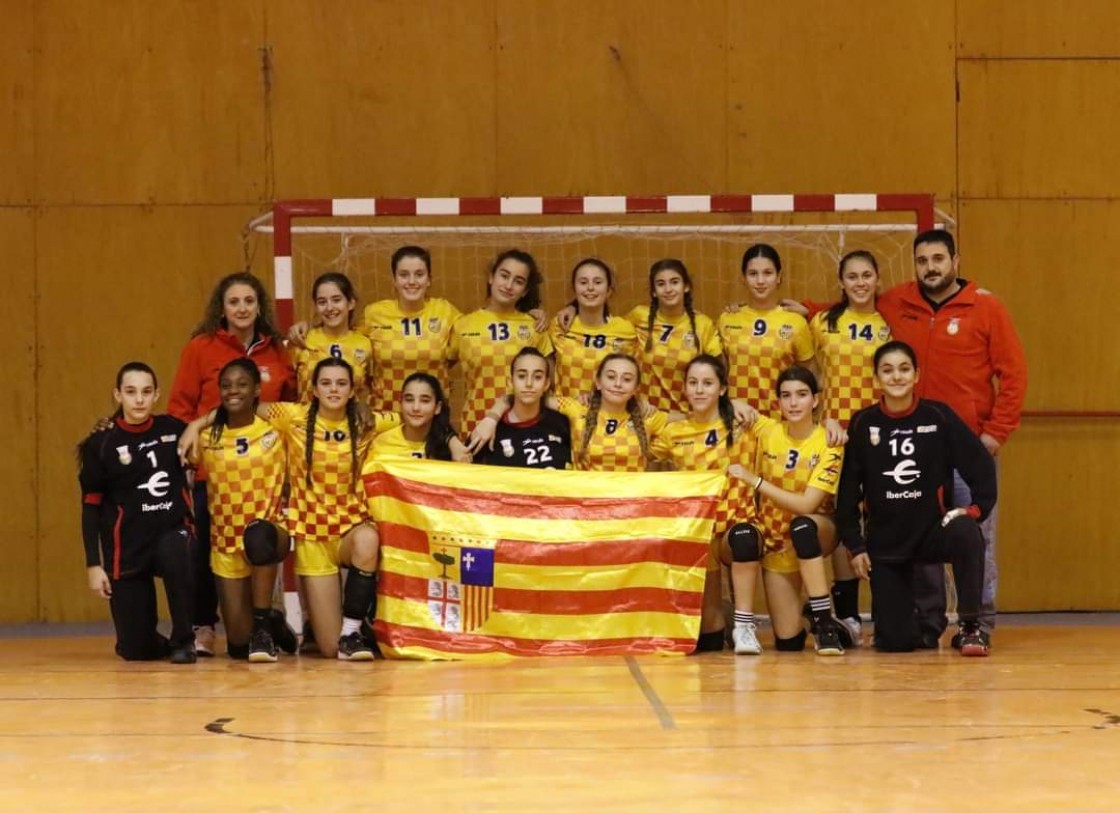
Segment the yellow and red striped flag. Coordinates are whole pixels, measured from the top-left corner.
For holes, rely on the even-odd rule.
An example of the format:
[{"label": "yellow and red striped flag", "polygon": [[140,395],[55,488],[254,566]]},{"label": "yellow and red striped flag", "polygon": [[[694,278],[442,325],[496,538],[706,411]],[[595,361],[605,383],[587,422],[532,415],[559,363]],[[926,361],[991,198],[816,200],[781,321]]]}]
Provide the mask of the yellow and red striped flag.
[{"label": "yellow and red striped flag", "polygon": [[375,629],[382,651],[389,656],[426,659],[498,659],[525,655],[691,653],[697,638],[706,567],[716,508],[727,478],[720,472],[615,473],[531,470],[415,460],[386,460],[363,474],[367,496],[381,536],[381,561]]}]

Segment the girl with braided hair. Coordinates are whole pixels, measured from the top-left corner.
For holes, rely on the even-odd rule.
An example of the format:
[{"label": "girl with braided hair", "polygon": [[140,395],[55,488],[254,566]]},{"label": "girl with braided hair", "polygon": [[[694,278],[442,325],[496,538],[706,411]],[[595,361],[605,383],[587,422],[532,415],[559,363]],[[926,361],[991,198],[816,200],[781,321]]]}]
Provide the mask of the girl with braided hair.
[{"label": "girl with braided hair", "polygon": [[652,407],[664,411],[687,413],[689,409],[682,384],[685,365],[700,352],[718,356],[722,354],[722,345],[714,323],[710,318],[694,310],[691,278],[685,265],[680,259],[666,258],[653,263],[649,272],[650,303],[632,308],[627,317],[638,332],[638,356],[647,399]]},{"label": "girl with braided hair", "polygon": [[642,404],[637,395],[641,377],[638,362],[631,356],[621,353],[610,353],[600,362],[595,374],[594,389],[587,406],[574,399],[564,398],[556,399],[555,407],[569,418],[572,426],[575,451],[573,455],[576,468],[597,471],[647,471],[652,460],[649,441],[664,428],[669,418],[666,413],[648,408]]}]

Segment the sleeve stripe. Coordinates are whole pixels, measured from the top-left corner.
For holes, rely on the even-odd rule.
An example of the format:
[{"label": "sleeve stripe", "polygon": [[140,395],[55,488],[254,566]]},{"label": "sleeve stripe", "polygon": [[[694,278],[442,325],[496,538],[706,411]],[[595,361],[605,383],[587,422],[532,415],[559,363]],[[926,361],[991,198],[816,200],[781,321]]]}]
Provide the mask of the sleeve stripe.
[{"label": "sleeve stripe", "polygon": [[102,504],[103,495],[99,493],[91,493],[83,495],[83,504],[96,506]]}]

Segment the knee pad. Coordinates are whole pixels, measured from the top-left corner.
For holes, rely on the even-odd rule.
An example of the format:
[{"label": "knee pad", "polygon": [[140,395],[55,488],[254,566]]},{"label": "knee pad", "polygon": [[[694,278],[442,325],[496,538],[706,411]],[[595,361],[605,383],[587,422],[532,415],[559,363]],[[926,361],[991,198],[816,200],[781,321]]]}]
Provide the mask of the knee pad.
[{"label": "knee pad", "polygon": [[796,516],[790,524],[790,535],[795,552],[799,559],[811,559],[823,555],[818,534],[818,527],[813,519],[803,516]]},{"label": "knee pad", "polygon": [[733,562],[747,563],[759,561],[761,553],[761,541],[758,530],[752,525],[745,523],[738,523],[731,528],[726,536],[732,555]]},{"label": "knee pad", "polygon": [[781,638],[775,635],[775,649],[778,651],[791,652],[799,652],[804,650],[807,634],[805,630],[801,630],[798,634],[790,638]]},{"label": "knee pad", "polygon": [[695,653],[710,652],[719,652],[723,650],[725,642],[725,630],[719,630],[714,632],[700,633],[698,637]]},{"label": "knee pad", "polygon": [[236,660],[248,660],[250,646],[248,643],[242,644],[235,644],[227,642],[227,653],[230,658]]},{"label": "knee pad", "polygon": [[262,520],[254,520],[245,529],[243,536],[243,541],[245,556],[251,565],[260,566],[278,564],[282,559],[277,550],[279,538],[276,526],[269,522]]}]

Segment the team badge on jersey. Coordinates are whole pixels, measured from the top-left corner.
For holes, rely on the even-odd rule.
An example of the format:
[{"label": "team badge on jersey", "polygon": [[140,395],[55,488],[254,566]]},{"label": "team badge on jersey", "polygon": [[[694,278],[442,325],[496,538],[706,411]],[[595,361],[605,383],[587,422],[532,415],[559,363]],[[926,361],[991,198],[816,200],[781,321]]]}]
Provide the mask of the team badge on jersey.
[{"label": "team badge on jersey", "polygon": [[429,332],[434,333],[439,333],[441,329],[441,320],[437,317],[429,318],[428,327]]},{"label": "team badge on jersey", "polygon": [[503,455],[507,458],[512,458],[516,454],[511,440],[502,438],[500,442]]},{"label": "team badge on jersey", "polygon": [[952,318],[948,324],[946,330],[949,335],[956,335],[959,331],[959,318]]},{"label": "team badge on jersey", "polygon": [[278,434],[273,431],[265,434],[261,437],[260,442],[263,449],[270,450],[277,442],[279,438]]},{"label": "team badge on jersey", "polygon": [[367,357],[366,351],[359,349],[354,349],[353,353],[355,360],[361,362],[365,361]]},{"label": "team badge on jersey", "polygon": [[889,326],[884,325],[880,328],[878,333],[878,337],[880,341],[885,342],[890,339],[891,333]]},{"label": "team badge on jersey", "polygon": [[621,352],[625,345],[626,340],[622,338],[614,338],[612,341],[612,352]]},{"label": "team badge on jersey", "polygon": [[869,426],[869,441],[872,446],[878,446],[881,440],[879,427],[875,426]]},{"label": "team badge on jersey", "polygon": [[518,329],[518,333],[517,333],[519,341],[530,341],[532,332],[528,325],[522,325]]},{"label": "team badge on jersey", "polygon": [[684,334],[682,343],[685,348],[693,348],[697,346],[696,335],[690,331]]},{"label": "team badge on jersey", "polygon": [[126,444],[122,446],[116,447],[119,462],[123,465],[129,465],[133,459]]},{"label": "team badge on jersey", "polygon": [[794,330],[793,326],[788,324],[783,324],[779,330],[779,337],[783,340],[787,340],[791,338],[793,334]]}]

